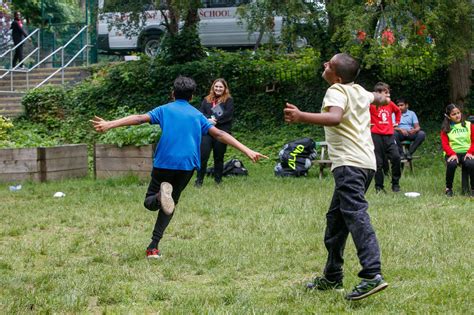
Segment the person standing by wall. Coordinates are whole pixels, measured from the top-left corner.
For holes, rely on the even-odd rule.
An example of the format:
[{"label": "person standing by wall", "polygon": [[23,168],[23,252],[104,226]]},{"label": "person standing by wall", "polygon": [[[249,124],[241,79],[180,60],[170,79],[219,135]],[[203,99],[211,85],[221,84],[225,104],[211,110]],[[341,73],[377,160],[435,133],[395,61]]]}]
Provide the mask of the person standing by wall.
[{"label": "person standing by wall", "polygon": [[[15,46],[19,43],[25,38],[23,37],[27,37],[27,34],[23,27],[23,24],[21,20],[21,14],[18,10],[14,14],[14,19],[11,25],[12,34],[13,40]],[[23,66],[21,63],[23,59],[23,43],[16,48],[12,64],[12,68],[13,66],[14,68],[19,61],[22,68]]]},{"label": "person standing by wall", "polygon": [[[212,125],[213,125],[218,129],[231,133],[232,122],[233,118],[234,108],[233,102],[227,82],[222,78],[218,78],[213,83],[208,94],[202,102],[200,110]],[[197,178],[195,182],[195,186],[198,187],[202,186],[206,174],[207,166],[211,151],[213,151],[214,165],[214,179],[217,184],[221,184],[224,161],[224,157],[227,147],[227,145],[208,135],[204,135],[202,138],[201,147],[201,167],[197,174]]]}]

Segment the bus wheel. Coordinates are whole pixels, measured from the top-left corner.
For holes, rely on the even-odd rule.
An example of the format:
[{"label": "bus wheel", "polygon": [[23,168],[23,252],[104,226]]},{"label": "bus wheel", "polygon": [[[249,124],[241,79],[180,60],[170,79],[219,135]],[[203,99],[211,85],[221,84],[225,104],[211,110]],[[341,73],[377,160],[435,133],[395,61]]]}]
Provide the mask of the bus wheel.
[{"label": "bus wheel", "polygon": [[157,56],[161,49],[161,45],[162,37],[159,35],[150,35],[145,38],[143,45],[143,52],[150,57],[154,57]]}]

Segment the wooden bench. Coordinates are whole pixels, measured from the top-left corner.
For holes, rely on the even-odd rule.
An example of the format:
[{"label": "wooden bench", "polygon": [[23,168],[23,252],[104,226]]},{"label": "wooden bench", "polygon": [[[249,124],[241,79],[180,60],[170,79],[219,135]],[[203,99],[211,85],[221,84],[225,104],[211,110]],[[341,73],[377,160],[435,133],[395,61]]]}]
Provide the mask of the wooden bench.
[{"label": "wooden bench", "polygon": [[[319,156],[318,159],[314,160],[313,163],[319,165],[319,178],[322,179],[324,172],[324,168],[328,167],[329,169],[332,165],[332,161],[329,159],[327,142],[326,141],[322,141],[320,142],[316,142],[316,149],[321,152],[319,152]],[[317,149],[320,148],[320,150]]]}]

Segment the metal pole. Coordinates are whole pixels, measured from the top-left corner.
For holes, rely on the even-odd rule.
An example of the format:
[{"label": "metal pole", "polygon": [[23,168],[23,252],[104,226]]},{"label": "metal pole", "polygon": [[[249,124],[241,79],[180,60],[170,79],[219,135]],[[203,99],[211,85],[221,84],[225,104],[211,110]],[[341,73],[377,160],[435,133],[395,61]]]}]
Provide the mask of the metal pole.
[{"label": "metal pole", "polygon": [[40,57],[41,49],[41,42],[40,40],[41,36],[40,38],[41,29],[38,33],[37,38],[37,43],[38,53],[37,57],[38,57],[37,63],[39,63],[41,56]]},{"label": "metal pole", "polygon": [[64,46],[61,50],[61,71],[62,81],[62,85],[64,85]]}]

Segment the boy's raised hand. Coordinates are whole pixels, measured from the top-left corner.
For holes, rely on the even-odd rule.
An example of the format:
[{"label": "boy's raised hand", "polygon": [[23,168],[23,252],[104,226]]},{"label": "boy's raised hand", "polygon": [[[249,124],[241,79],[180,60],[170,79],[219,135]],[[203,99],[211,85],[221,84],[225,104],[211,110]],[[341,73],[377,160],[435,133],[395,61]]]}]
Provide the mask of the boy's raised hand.
[{"label": "boy's raised hand", "polygon": [[111,128],[108,125],[108,121],[105,120],[97,116],[93,116],[95,117],[91,120],[90,121],[93,125],[94,129],[98,132],[106,132],[106,131]]},{"label": "boy's raised hand", "polygon": [[286,103],[286,107],[284,109],[284,118],[285,122],[298,122],[300,117],[301,112],[295,105],[288,103]]}]

